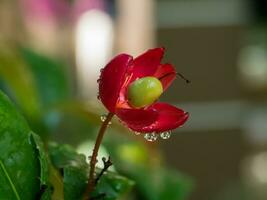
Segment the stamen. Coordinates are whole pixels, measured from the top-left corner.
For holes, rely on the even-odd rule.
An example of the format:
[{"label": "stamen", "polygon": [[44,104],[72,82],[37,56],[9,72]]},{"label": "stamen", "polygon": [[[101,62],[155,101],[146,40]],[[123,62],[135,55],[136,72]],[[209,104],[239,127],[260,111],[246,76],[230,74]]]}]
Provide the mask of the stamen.
[{"label": "stamen", "polygon": [[[177,72],[176,75],[177,75],[181,78],[187,82],[185,83],[190,83],[191,81],[186,78],[180,73]],[[161,80],[166,77],[172,74],[173,74],[173,72],[169,72],[171,73],[168,73],[160,77],[159,80]]]},{"label": "stamen", "polygon": [[185,83],[191,83],[191,81],[183,76],[181,73],[177,72],[176,75],[177,75],[181,78],[187,82]]}]

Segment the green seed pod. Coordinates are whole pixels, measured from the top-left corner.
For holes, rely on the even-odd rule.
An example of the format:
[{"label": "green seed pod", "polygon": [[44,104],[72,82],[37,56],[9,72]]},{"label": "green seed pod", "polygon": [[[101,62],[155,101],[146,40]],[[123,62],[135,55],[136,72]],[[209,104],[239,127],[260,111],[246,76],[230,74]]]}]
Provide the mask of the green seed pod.
[{"label": "green seed pod", "polygon": [[163,91],[163,88],[161,83],[157,78],[153,77],[145,77],[137,80],[131,83],[128,88],[127,94],[128,100],[130,105],[136,108],[139,108],[144,107],[150,105],[159,98]]}]

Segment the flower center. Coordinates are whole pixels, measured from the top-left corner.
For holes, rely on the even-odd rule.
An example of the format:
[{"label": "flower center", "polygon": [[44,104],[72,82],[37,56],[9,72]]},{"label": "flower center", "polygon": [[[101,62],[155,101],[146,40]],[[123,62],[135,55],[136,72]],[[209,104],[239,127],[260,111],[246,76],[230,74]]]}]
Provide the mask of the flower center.
[{"label": "flower center", "polygon": [[139,108],[144,107],[150,105],[154,102],[159,98],[163,91],[163,88],[161,82],[157,78],[153,77],[145,77],[136,80],[130,84],[127,91],[127,95],[128,101],[130,105],[136,108]]}]

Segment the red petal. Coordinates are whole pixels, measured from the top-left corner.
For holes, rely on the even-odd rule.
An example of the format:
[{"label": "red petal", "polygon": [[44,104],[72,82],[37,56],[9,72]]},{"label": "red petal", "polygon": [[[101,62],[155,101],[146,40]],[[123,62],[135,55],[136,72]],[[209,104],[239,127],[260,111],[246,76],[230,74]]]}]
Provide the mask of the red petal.
[{"label": "red petal", "polygon": [[153,76],[159,66],[164,54],[164,48],[154,48],[156,49],[151,49],[144,53],[139,56],[133,60],[133,64],[130,69],[129,72],[133,74],[132,80],[134,80],[139,77],[152,76]]},{"label": "red petal", "polygon": [[113,113],[115,112],[115,108],[119,95],[120,90],[123,83],[125,79],[125,75],[129,65],[132,61],[133,59],[130,55],[124,54],[120,54],[110,61],[102,71],[100,76],[99,85],[99,97],[102,102],[107,109],[111,112]]},{"label": "red petal", "polygon": [[137,129],[148,126],[155,122],[157,120],[158,116],[158,112],[153,109],[146,110],[142,109],[128,109],[122,108],[116,110],[116,114],[120,119],[121,121],[125,123],[128,127],[133,129],[133,127]]},{"label": "red petal", "polygon": [[164,103],[157,103],[153,105],[148,109],[155,109],[158,113],[159,114],[157,120],[152,124],[148,126],[144,127],[139,127],[129,126],[132,130],[145,133],[154,132],[158,133],[174,129],[179,127],[183,125],[187,120],[189,116],[189,114],[180,109],[168,104]]},{"label": "red petal", "polygon": [[168,64],[162,64],[164,65],[160,65],[157,70],[155,74],[153,75],[156,77],[160,80],[163,86],[164,90],[165,90],[169,87],[176,77],[176,72],[174,67],[172,66],[174,65]]}]

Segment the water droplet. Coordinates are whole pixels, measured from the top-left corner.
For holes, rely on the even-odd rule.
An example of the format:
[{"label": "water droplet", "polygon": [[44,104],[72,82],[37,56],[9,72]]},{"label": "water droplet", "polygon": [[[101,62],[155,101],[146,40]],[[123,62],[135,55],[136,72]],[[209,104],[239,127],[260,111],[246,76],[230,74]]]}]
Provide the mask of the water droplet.
[{"label": "water droplet", "polygon": [[123,121],[119,120],[119,121],[123,126],[127,127],[125,123]]},{"label": "water droplet", "polygon": [[108,125],[111,125],[113,123],[110,121],[109,120]]},{"label": "water droplet", "polygon": [[140,135],[142,133],[135,131],[134,134],[136,135]]},{"label": "water droplet", "polygon": [[158,136],[157,134],[153,132],[154,133],[146,133],[144,136],[145,139],[150,142],[153,142],[157,140]]},{"label": "water droplet", "polygon": [[106,120],[107,116],[108,115],[104,114],[100,116],[101,121],[104,122]]},{"label": "water droplet", "polygon": [[171,135],[171,131],[166,131],[161,133],[160,132],[160,137],[163,139],[169,139]]}]

